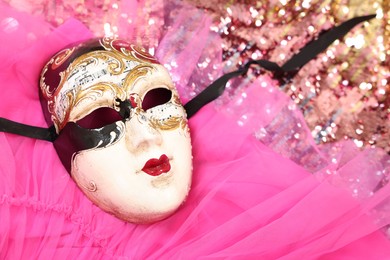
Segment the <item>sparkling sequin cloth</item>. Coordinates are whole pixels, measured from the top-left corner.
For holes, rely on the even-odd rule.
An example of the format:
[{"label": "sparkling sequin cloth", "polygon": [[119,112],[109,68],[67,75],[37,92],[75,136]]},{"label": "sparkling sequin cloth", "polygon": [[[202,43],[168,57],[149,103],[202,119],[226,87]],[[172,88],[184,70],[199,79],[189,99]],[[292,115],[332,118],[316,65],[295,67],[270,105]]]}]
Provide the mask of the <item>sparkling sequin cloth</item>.
[{"label": "sparkling sequin cloth", "polygon": [[[308,42],[324,31],[341,22],[355,16],[377,13],[376,19],[357,27],[344,38],[336,42],[322,54],[301,69],[291,82],[279,87],[289,95],[303,113],[305,119],[317,144],[325,144],[338,140],[351,139],[357,147],[381,147],[390,154],[390,0],[351,0],[323,1],[311,0],[288,1],[284,0],[256,1],[241,0],[231,1],[187,0],[186,2],[206,11],[213,17],[214,21],[210,27],[222,36],[223,70],[227,72],[235,69],[249,59],[266,59],[282,64]],[[174,17],[175,13],[163,14],[164,6],[157,4],[150,0],[141,1],[91,0],[43,0],[39,1],[27,0],[2,0],[16,8],[44,17],[55,26],[72,16],[82,21],[97,35],[116,35],[127,34],[131,31],[141,31],[144,36],[152,35],[148,50],[153,51],[164,28],[165,21]],[[138,16],[147,22],[142,26],[134,27],[135,22],[128,18],[131,11],[142,4],[144,12]],[[212,72],[213,66],[207,63],[208,57],[204,57],[199,66]],[[228,98],[235,95],[234,83],[230,85]],[[254,79],[265,72],[254,71],[249,78]],[[192,96],[200,91],[199,87],[193,86]],[[211,81],[216,77],[215,73],[208,73]],[[166,1],[166,5],[175,5],[174,1]],[[239,94],[246,93],[241,88]]]},{"label": "sparkling sequin cloth", "polygon": [[223,39],[224,62],[226,70],[241,64],[249,58],[256,59],[268,59],[282,64],[310,40],[323,31],[351,17],[376,13],[377,19],[356,28],[343,39],[334,43],[328,50],[304,67],[289,85],[282,86],[302,111],[311,130],[312,135],[318,144],[322,144],[343,139],[351,139],[359,147],[367,146],[380,147],[390,152],[390,16],[390,4],[389,0],[377,1],[286,1],[282,0],[278,1],[218,1],[220,3],[198,0],[191,0],[198,6],[211,11],[219,23],[213,28],[220,33]]}]

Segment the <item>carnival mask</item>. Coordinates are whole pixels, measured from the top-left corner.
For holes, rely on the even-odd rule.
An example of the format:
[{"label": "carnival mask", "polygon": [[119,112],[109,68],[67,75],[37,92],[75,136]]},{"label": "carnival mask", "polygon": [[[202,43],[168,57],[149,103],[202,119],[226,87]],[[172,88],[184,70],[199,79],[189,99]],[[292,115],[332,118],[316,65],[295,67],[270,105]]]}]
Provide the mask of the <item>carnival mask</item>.
[{"label": "carnival mask", "polygon": [[178,94],[166,69],[153,57],[143,50],[123,41],[106,38],[83,43],[63,50],[54,56],[43,69],[40,82],[42,104],[48,124],[54,124],[58,136],[54,142],[57,153],[74,180],[87,197],[102,209],[124,220],[139,223],[153,222],[165,218],[177,209],[185,199],[190,188],[192,171],[191,145],[186,113],[179,99]]}]

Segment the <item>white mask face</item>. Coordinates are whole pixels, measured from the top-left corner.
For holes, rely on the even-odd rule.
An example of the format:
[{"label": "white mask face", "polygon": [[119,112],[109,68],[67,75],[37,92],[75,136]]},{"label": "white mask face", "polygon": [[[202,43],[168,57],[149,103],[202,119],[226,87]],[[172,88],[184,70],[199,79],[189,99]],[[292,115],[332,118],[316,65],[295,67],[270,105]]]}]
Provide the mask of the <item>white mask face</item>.
[{"label": "white mask face", "polygon": [[[63,162],[71,157],[68,169],[76,183],[89,199],[102,209],[124,220],[137,223],[148,223],[160,220],[172,214],[185,200],[191,185],[192,169],[191,143],[185,110],[179,100],[178,94],[166,69],[151,56],[123,41],[105,38],[100,40],[100,49],[88,50],[74,58],[69,58],[81,48],[68,49],[56,55],[44,68],[41,80],[42,95],[47,101],[49,112],[59,134],[57,151]],[[63,66],[66,59],[71,62],[60,76],[59,84],[53,87],[48,80],[59,66]],[[80,144],[90,139],[93,145]],[[68,143],[72,143],[72,148],[64,148]]]}]

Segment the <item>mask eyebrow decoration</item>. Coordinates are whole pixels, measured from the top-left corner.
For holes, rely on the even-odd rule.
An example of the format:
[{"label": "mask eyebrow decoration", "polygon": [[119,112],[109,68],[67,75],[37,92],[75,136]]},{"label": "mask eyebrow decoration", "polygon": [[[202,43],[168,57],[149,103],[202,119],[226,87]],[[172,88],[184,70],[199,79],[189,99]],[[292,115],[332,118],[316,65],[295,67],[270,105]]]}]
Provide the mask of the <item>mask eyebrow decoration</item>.
[{"label": "mask eyebrow decoration", "polygon": [[95,204],[103,210],[123,220],[136,223],[149,223],[158,221],[171,215],[185,200],[191,187],[192,175],[192,148],[188,120],[206,105],[216,99],[224,92],[227,82],[234,77],[244,76],[251,66],[258,66],[273,73],[274,78],[280,81],[282,85],[288,83],[302,67],[324,50],[333,42],[344,35],[357,24],[372,19],[376,15],[370,15],[351,19],[324,33],[304,47],[282,66],[268,60],[250,60],[240,69],[224,74],[187,103],[183,105],[167,69],[143,49],[122,40],[108,37],[75,44],[57,53],[42,70],[40,85],[40,98],[45,119],[50,127],[46,128],[22,124],[0,117],[0,131],[52,142],[63,165],[83,193]]}]

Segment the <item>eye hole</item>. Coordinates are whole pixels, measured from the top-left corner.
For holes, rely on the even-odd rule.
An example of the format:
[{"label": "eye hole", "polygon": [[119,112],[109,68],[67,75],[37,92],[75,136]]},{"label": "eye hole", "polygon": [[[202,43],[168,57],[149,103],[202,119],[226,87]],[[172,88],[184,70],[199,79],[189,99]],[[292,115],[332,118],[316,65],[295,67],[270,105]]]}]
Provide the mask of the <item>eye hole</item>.
[{"label": "eye hole", "polygon": [[170,101],[172,96],[172,92],[168,89],[164,88],[157,88],[151,90],[147,92],[143,99],[142,104],[142,109],[145,111],[156,106],[164,104]]},{"label": "eye hole", "polygon": [[118,112],[111,108],[106,107],[102,107],[93,111],[89,114],[83,118],[77,121],[78,125],[84,128],[90,129],[94,129],[103,127],[118,121],[122,120],[122,119]]}]

